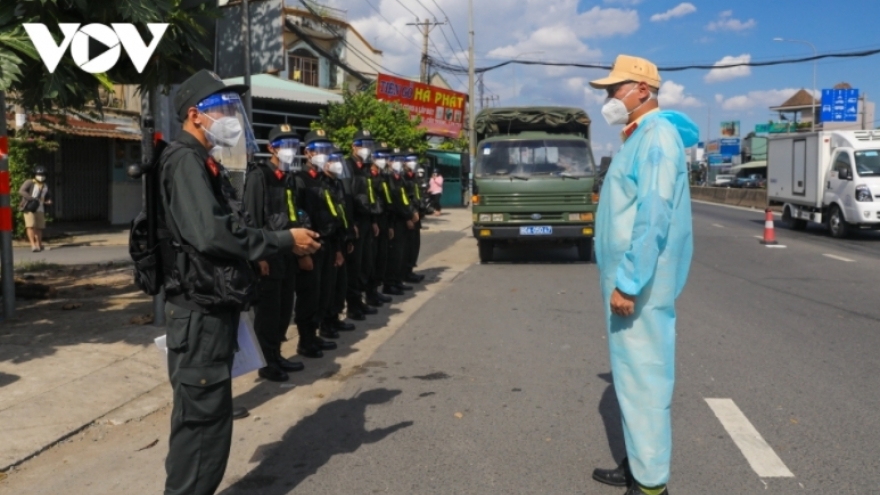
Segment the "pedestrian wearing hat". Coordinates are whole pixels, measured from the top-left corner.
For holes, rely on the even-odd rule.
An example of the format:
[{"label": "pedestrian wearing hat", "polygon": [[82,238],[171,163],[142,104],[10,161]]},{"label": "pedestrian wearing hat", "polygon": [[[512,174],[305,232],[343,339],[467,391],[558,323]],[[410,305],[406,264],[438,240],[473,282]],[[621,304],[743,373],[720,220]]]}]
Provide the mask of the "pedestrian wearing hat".
[{"label": "pedestrian wearing hat", "polygon": [[[305,226],[303,215],[298,214],[296,192],[289,175],[294,168],[295,158],[299,148],[299,137],[288,124],[280,124],[271,129],[268,138],[268,149],[272,158],[258,161],[248,173],[245,183],[244,204],[248,212],[251,226],[273,231],[282,231]],[[288,380],[288,372],[302,371],[303,363],[290,361],[281,355],[281,344],[285,337],[293,312],[296,277],[298,262],[294,253],[280,253],[259,261],[260,273],[258,300],[255,305],[254,329],[267,363],[266,367],[259,370],[259,376],[270,381],[283,382]]]},{"label": "pedestrian wearing hat", "polygon": [[[173,397],[165,495],[208,495],[214,493],[225,472],[231,444],[233,418],[231,372],[240,312],[247,307],[253,294],[254,275],[248,263],[283,253],[309,254],[319,247],[315,233],[302,228],[274,231],[247,227],[225,170],[208,150],[247,151],[253,145],[252,134],[239,96],[249,89],[245,86],[225,86],[215,74],[201,71],[182,83],[173,102],[184,127],[178,139],[166,148],[160,159],[160,239],[166,238],[173,249],[173,262],[166,265],[163,257],[166,302],[168,367]],[[220,280],[212,275],[222,271],[226,276]]]},{"label": "pedestrian wearing hat", "polygon": [[52,197],[48,186],[46,169],[42,166],[36,166],[34,173],[34,178],[25,180],[19,190],[21,201],[19,207],[23,212],[28,240],[30,241],[32,252],[43,251],[42,238],[46,224],[45,217],[45,206],[52,205]]},{"label": "pedestrian wearing hat", "polygon": [[596,222],[596,255],[605,306],[613,381],[621,411],[627,456],[615,470],[595,469],[593,478],[608,485],[629,486],[627,495],[667,495],[672,443],[670,411],[674,384],[675,302],[686,282],[692,255],[692,228],[688,174],[684,149],[697,143],[698,129],[688,117],[678,112],[660,110],[657,99],[661,78],[654,64],[642,58],[619,55],[608,77],[590,82],[594,88],[606,90],[608,98],[601,111],[608,124],[624,126],[621,135],[624,144],[611,163],[603,184]]},{"label": "pedestrian wearing hat", "polygon": [[321,235],[321,248],[311,255],[300,260],[300,271],[297,281],[294,319],[299,335],[297,351],[301,356],[312,358],[322,358],[325,351],[336,349],[338,345],[331,340],[340,337],[337,331],[318,333],[325,315],[329,313],[333,298],[333,289],[336,278],[336,268],[344,264],[343,241],[345,236],[343,218],[325,174],[333,146],[323,129],[308,132],[305,138],[305,152],[306,162],[301,171],[294,175],[301,209],[308,215],[313,229]]}]

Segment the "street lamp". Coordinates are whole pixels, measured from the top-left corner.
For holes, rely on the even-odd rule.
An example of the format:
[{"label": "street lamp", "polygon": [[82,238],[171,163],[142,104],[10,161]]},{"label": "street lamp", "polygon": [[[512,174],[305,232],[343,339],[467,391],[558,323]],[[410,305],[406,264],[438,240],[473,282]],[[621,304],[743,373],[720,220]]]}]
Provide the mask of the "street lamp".
[{"label": "street lamp", "polygon": [[[815,105],[816,95],[816,81],[817,59],[814,59],[813,82],[813,92],[811,95],[811,108],[812,112],[811,125],[811,131],[815,131],[816,111]],[[817,51],[814,45],[808,41],[788,39],[777,37],[772,40],[776,42],[789,42],[806,44],[811,47],[814,53],[814,56],[817,56]]]},{"label": "street lamp", "polygon": [[[513,88],[514,104],[518,103],[517,86],[516,77],[516,73],[515,69],[517,64],[512,64],[513,74]],[[531,52],[527,52],[521,53],[515,56],[512,60],[516,60],[520,57],[525,55],[536,54],[541,54],[545,51],[533,51]]]}]

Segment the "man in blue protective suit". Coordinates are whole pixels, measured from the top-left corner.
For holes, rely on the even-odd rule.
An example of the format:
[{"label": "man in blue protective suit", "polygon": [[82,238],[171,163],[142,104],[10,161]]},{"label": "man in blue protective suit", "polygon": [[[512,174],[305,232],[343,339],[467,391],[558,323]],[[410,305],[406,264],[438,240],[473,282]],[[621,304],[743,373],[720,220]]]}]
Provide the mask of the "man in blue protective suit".
[{"label": "man in blue protective suit", "polygon": [[667,495],[672,440],[670,408],[673,395],[676,315],[675,301],[685,285],[692,256],[692,226],[688,176],[684,148],[697,144],[698,128],[686,115],[676,112],[659,110],[657,98],[660,85],[660,77],[656,66],[645,59],[621,55],[616,60],[609,76],[589,83],[595,88],[607,90],[608,99],[601,112],[610,125],[623,125],[622,146],[609,167],[601,192],[597,215],[595,249],[606,313],[613,382],[621,410],[627,457],[616,469],[594,471],[593,476],[597,481],[618,486],[629,486],[626,495]]}]

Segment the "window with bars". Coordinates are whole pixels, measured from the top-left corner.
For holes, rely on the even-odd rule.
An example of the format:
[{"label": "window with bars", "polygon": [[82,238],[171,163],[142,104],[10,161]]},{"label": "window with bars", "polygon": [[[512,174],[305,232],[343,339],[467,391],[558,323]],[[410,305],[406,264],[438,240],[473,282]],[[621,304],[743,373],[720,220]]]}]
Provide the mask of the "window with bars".
[{"label": "window with bars", "polygon": [[319,61],[312,53],[304,49],[298,49],[289,54],[289,79],[298,82],[311,86],[319,87]]}]

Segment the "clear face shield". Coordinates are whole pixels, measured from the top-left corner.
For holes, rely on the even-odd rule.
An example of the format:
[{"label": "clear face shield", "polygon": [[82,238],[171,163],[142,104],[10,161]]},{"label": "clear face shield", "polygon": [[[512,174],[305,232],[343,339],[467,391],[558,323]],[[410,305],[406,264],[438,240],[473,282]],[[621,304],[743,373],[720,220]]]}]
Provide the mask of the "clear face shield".
[{"label": "clear face shield", "polygon": [[327,171],[334,177],[338,179],[345,179],[350,178],[348,174],[348,169],[344,165],[344,155],[340,152],[333,151],[328,156]]},{"label": "clear face shield", "polygon": [[408,170],[415,173],[418,168],[418,155],[407,155],[405,158],[405,165]]},{"label": "clear face shield", "polygon": [[354,156],[364,164],[370,164],[373,156],[373,151],[375,148],[374,140],[356,140],[353,144],[355,148],[354,152]]},{"label": "clear face shield", "polygon": [[330,153],[333,152],[333,145],[329,142],[320,141],[318,142],[313,142],[306,145],[306,150],[312,155],[309,160],[312,165],[313,166],[320,171],[324,171],[327,164]]},{"label": "clear face shield", "polygon": [[387,166],[389,154],[382,152],[374,152],[372,156],[373,163],[378,167],[380,171],[383,171]]},{"label": "clear face shield", "polygon": [[246,169],[248,160],[259,150],[240,97],[237,93],[227,92],[212,95],[198,103],[196,107],[203,119],[203,128],[205,132],[205,137],[212,146],[211,154],[227,168],[242,170]]},{"label": "clear face shield", "polygon": [[393,156],[390,161],[391,165],[391,168],[395,173],[400,174],[403,169],[405,158],[404,156]]},{"label": "clear face shield", "polygon": [[282,138],[270,143],[279,161],[279,169],[284,172],[298,172],[301,167],[300,163],[295,159],[300,146],[300,140],[293,138]]}]

